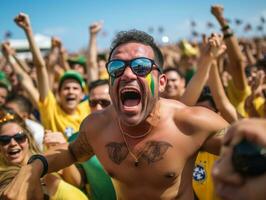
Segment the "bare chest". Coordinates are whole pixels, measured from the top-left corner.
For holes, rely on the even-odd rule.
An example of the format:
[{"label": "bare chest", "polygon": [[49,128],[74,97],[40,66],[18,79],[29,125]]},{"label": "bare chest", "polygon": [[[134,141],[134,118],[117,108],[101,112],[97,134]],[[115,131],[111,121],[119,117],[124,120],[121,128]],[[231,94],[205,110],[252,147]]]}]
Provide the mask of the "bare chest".
[{"label": "bare chest", "polygon": [[186,144],[188,139],[181,137],[175,135],[177,134],[170,134],[166,137],[162,134],[155,134],[144,139],[133,141],[126,138],[126,142],[122,137],[114,138],[99,145],[95,146],[95,153],[108,174],[114,179],[127,185],[133,185],[136,183],[144,183],[159,188],[163,185],[167,186],[179,181],[180,176],[186,163],[190,156],[190,152],[185,149],[190,148]]}]

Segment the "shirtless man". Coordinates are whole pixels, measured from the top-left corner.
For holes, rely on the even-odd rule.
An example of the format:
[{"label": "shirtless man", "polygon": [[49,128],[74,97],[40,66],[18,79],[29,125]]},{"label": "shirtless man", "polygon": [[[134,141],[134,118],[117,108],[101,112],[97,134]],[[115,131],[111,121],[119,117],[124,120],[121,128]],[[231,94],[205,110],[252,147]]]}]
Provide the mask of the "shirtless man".
[{"label": "shirtless man", "polygon": [[[57,146],[44,154],[48,164],[48,173],[58,170],[79,161],[85,161],[95,154],[98,158],[107,172],[112,178],[118,199],[128,200],[135,199],[143,200],[152,199],[179,199],[190,200],[194,199],[192,187],[192,172],[196,156],[199,149],[218,154],[219,152],[222,138],[218,131],[228,126],[227,122],[211,111],[201,107],[188,107],[178,101],[160,98],[159,93],[163,91],[166,83],[166,76],[160,72],[163,65],[163,60],[161,52],[154,42],[152,37],[142,31],[133,30],[126,32],[120,32],[112,44],[107,69],[110,76],[110,94],[113,104],[102,110],[89,115],[83,122],[80,128],[80,134],[74,143]],[[32,194],[36,200],[38,194],[33,186],[38,186],[39,179],[45,170],[44,160],[37,158],[27,166],[23,166],[19,173],[4,193],[5,199],[30,199]],[[220,45],[216,38],[209,43],[210,55],[215,52]]]}]

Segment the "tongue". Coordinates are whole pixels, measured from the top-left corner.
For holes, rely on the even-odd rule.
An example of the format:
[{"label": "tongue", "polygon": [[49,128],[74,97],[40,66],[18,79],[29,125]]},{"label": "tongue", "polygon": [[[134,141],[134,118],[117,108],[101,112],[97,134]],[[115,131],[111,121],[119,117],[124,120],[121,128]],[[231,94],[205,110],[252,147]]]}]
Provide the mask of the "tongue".
[{"label": "tongue", "polygon": [[134,106],[138,105],[139,101],[140,100],[134,99],[136,100],[130,99],[126,100],[124,102],[125,107],[126,106],[130,106],[128,107],[133,106]]}]

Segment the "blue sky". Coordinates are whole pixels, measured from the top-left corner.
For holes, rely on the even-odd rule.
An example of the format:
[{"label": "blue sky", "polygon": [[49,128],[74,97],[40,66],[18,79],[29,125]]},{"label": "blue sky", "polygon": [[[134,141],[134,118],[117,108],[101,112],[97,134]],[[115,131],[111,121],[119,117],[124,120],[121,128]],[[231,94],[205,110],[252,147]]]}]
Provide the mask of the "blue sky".
[{"label": "blue sky", "polygon": [[[6,31],[12,31],[12,38],[25,38],[24,33],[13,23],[13,18],[20,12],[26,12],[30,17],[34,32],[44,34],[50,36],[54,35],[60,37],[68,51],[75,51],[86,47],[88,42],[88,27],[92,22],[100,20],[104,22],[103,30],[98,39],[98,45],[100,49],[108,48],[111,40],[117,31],[135,28],[148,31],[150,26],[155,30],[151,33],[159,43],[162,35],[168,35],[170,42],[180,39],[190,37],[191,30],[190,21],[194,20],[197,24],[196,28],[198,32],[202,32],[209,33],[206,27],[206,22],[210,21],[215,24],[216,30],[218,30],[218,25],[214,18],[209,11],[212,4],[222,4],[225,9],[225,16],[231,19],[239,18],[254,25],[258,24],[260,16],[266,17],[266,0],[243,0],[239,1],[227,0],[214,1],[210,0],[204,0],[200,1],[192,0],[114,0],[47,0],[1,0],[0,7],[0,39],[2,40]],[[164,32],[160,34],[157,29],[163,26]],[[242,34],[240,28],[237,33]],[[264,25],[264,34],[266,31]]]}]

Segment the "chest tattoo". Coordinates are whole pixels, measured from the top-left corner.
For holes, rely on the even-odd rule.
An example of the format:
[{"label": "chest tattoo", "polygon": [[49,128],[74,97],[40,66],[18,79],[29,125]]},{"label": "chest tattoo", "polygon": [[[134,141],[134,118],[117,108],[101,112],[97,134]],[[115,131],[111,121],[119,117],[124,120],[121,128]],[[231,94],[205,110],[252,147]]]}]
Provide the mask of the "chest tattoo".
[{"label": "chest tattoo", "polygon": [[[147,164],[151,164],[161,160],[164,158],[164,155],[170,147],[174,147],[169,143],[164,141],[147,141],[144,145],[141,151],[137,153],[139,160],[143,160],[147,162]],[[120,143],[115,142],[111,142],[105,145],[107,149],[108,155],[111,160],[115,163],[119,165],[122,161],[126,159],[127,155],[129,154],[129,150],[124,142]]]},{"label": "chest tattoo", "polygon": [[145,160],[149,164],[156,162],[163,159],[163,155],[165,154],[169,147],[172,147],[172,145],[167,142],[161,141],[150,141],[146,142],[141,158]]},{"label": "chest tattoo", "polygon": [[128,152],[129,153],[125,143],[120,143],[112,142],[105,145],[106,146],[109,157],[113,162],[119,165],[127,156]]}]

